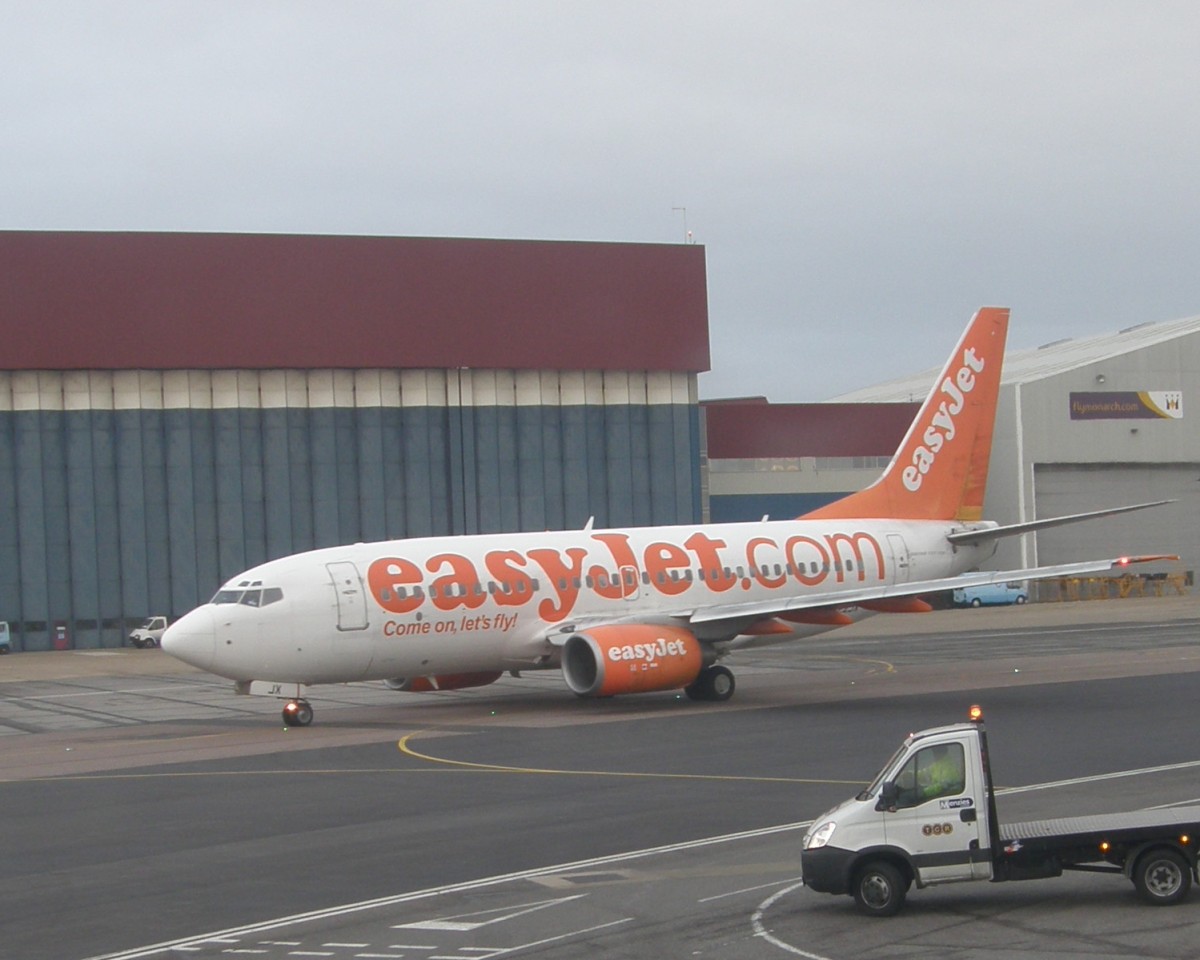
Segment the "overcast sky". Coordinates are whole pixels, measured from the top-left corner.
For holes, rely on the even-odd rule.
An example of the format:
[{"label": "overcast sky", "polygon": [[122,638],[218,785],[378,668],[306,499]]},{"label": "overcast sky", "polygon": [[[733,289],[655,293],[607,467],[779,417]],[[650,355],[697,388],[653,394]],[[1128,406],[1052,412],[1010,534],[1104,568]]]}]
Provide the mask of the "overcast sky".
[{"label": "overcast sky", "polygon": [[1195,2],[972,2],[698,2],[532,0],[344,2],[0,0],[0,229],[238,231],[683,242],[685,227],[706,247],[713,371],[700,377],[702,397],[763,394],[775,401],[818,400],[940,363],[978,305],[1011,305],[1010,348],[1200,314],[1200,7]]}]

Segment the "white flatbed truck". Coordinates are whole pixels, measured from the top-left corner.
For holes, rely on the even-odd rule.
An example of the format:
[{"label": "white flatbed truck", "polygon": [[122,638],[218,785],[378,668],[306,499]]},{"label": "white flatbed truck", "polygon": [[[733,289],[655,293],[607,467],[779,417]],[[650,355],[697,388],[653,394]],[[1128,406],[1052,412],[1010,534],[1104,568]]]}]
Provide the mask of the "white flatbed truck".
[{"label": "white flatbed truck", "polygon": [[985,730],[980,709],[971,707],[972,722],[931,729],[910,735],[865,790],[814,820],[803,840],[802,870],[805,886],[817,892],[852,895],[863,914],[881,917],[894,915],[902,906],[909,888],[970,880],[1011,881],[1058,877],[1066,870],[1115,873],[1131,879],[1142,898],[1153,905],[1170,905],[1184,900],[1197,873],[1196,837],[1200,837],[1200,806],[1193,806],[1005,824],[998,819]]}]

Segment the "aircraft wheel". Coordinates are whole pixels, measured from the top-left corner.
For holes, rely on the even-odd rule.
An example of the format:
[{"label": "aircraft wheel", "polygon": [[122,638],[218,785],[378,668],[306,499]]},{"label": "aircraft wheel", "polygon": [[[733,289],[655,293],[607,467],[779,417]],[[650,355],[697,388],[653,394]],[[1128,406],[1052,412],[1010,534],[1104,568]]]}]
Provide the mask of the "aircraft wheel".
[{"label": "aircraft wheel", "polygon": [[728,669],[722,666],[715,666],[708,669],[709,678],[708,683],[710,695],[709,699],[719,702],[728,701],[732,696],[735,689],[735,679],[733,673]]},{"label": "aircraft wheel", "polygon": [[689,699],[700,701],[708,701],[721,702],[728,700],[733,694],[735,687],[735,678],[731,671],[722,666],[714,666],[703,669],[695,681],[684,689]]},{"label": "aircraft wheel", "polygon": [[312,723],[314,713],[310,704],[303,700],[288,701],[283,710],[282,715],[285,726],[293,726],[304,727]]}]

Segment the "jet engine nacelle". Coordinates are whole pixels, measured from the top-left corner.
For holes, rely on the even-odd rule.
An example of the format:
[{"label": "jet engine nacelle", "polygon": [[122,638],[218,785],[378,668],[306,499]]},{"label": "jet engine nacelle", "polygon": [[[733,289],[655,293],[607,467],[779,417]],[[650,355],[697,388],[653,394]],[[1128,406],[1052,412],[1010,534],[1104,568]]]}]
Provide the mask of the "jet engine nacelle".
[{"label": "jet engine nacelle", "polygon": [[389,689],[405,692],[427,692],[451,690],[488,685],[502,676],[500,672],[485,671],[480,672],[409,678],[397,678],[385,680],[385,684]]},{"label": "jet engine nacelle", "polygon": [[704,665],[701,645],[692,633],[677,627],[634,624],[596,627],[573,635],[564,644],[561,660],[563,676],[569,688],[580,697],[605,697],[621,694],[676,689],[688,686],[696,680]]}]

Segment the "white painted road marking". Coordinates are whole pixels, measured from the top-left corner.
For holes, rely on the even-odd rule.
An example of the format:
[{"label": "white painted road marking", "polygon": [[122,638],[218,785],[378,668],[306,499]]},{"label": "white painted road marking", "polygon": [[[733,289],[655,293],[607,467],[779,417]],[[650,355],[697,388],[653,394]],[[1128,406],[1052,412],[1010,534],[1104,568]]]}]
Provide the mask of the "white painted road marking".
[{"label": "white painted road marking", "polygon": [[236,942],[243,937],[297,924],[311,922],[448,894],[487,888],[523,880],[704,847],[805,829],[812,821],[803,821],[618,854],[538,868],[379,898],[270,920],[262,923],[164,942],[93,957],[88,960],[138,960],[210,942]]},{"label": "white painted road marking", "polygon": [[[429,920],[397,925],[392,929],[411,929],[453,931],[470,931],[485,926],[498,923],[582,898],[587,894],[577,895],[528,903]],[[489,917],[489,919],[471,920],[466,918]]]},{"label": "white painted road marking", "polygon": [[[298,924],[333,918],[453,893],[467,892],[542,877],[727,843],[801,830],[811,825],[811,820],[787,824],[650,848],[586,860],[554,865],[389,896],[275,919],[244,927],[214,932],[92,957],[87,960],[139,960],[177,950],[190,950],[201,944],[217,942],[236,943],[243,937]],[[1200,767],[1199,760],[1003,789],[997,793],[1013,794],[1107,780]],[[776,940],[764,926],[760,931],[756,925],[756,933],[781,949],[814,960],[829,960]],[[780,898],[802,885],[798,883],[780,890],[760,906],[753,922],[760,925],[762,912]],[[629,922],[633,918],[627,918],[614,924]]]}]

